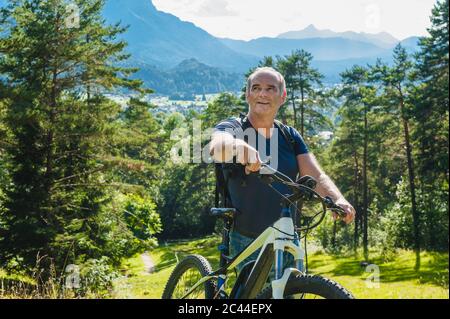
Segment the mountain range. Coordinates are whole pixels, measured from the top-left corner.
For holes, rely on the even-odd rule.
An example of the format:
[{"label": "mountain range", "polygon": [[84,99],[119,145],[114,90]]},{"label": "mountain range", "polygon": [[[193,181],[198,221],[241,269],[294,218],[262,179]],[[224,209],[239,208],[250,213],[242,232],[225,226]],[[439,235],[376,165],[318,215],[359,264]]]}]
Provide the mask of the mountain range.
[{"label": "mountain range", "polygon": [[[107,23],[112,24],[119,22],[130,27],[119,37],[128,43],[127,51],[132,55],[126,65],[138,66],[141,70],[135,75],[144,80],[147,86],[154,88],[158,93],[181,92],[190,94],[215,93],[222,90],[234,91],[244,82],[243,75],[250,68],[256,66],[264,56],[284,56],[297,49],[303,49],[314,55],[313,66],[325,75],[325,81],[329,83],[339,82],[339,73],[355,64],[363,65],[375,62],[378,57],[386,61],[391,61],[392,49],[398,42],[402,43],[409,52],[417,52],[417,36],[400,41],[386,32],[374,34],[351,32],[336,32],[329,30],[320,30],[311,25],[302,30],[285,32],[273,38],[263,37],[247,41],[215,37],[204,30],[171,14],[159,11],[150,0],[107,0],[102,13]],[[0,7],[4,1],[0,0]]]},{"label": "mountain range", "polygon": [[134,60],[147,64],[151,64],[166,69],[172,68],[184,60],[194,58],[206,64],[224,69],[228,71],[240,71],[257,62],[258,58],[235,52],[220,41],[202,29],[197,27],[193,23],[181,21],[178,17],[157,10],[150,0],[107,0],[103,12],[107,22],[111,24],[120,21],[124,25],[128,25],[130,29],[121,37],[129,43],[128,49]]},{"label": "mountain range", "polygon": [[365,42],[374,44],[382,48],[390,49],[400,41],[394,37],[386,32],[382,32],[374,34],[366,33],[363,32],[359,33],[351,31],[341,32],[335,32],[329,29],[321,30],[317,29],[314,25],[311,24],[302,30],[296,31],[291,31],[283,33],[277,36],[277,38],[292,39],[322,38],[336,38],[336,37],[353,40]]},{"label": "mountain range", "polygon": [[[128,50],[132,55],[131,63],[139,66],[141,70],[137,75],[158,92],[184,92],[185,82],[178,84],[176,73],[180,66],[184,69],[183,60],[188,60],[193,79],[199,82],[195,85],[191,82],[189,92],[194,88],[195,93],[201,94],[218,87],[233,91],[243,80],[242,75],[266,56],[284,56],[297,49],[303,49],[314,55],[313,66],[325,75],[325,83],[339,83],[339,73],[356,64],[364,65],[368,63],[374,63],[378,57],[388,62],[391,61],[392,50],[397,43],[401,42],[410,53],[417,50],[417,36],[400,41],[391,35],[385,32],[374,34],[351,32],[336,32],[329,30],[320,30],[311,25],[302,30],[287,32],[272,38],[263,37],[248,41],[215,37],[192,23],[184,21],[173,15],[157,10],[150,0],[108,0],[103,13],[108,23],[120,22],[130,27],[122,38],[129,43]],[[230,75],[241,77],[236,81],[230,81]],[[217,83],[210,81],[217,75]],[[200,68],[195,73],[193,66]],[[207,74],[199,78],[198,74]],[[189,75],[184,72],[184,78]]]}]

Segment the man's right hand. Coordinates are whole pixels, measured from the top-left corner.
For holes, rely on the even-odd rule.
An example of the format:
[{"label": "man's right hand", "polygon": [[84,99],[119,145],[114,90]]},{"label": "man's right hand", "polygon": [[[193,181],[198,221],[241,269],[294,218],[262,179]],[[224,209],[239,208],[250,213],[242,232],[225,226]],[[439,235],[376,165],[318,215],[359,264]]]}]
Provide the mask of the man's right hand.
[{"label": "man's right hand", "polygon": [[236,159],[240,164],[245,165],[245,171],[248,176],[251,172],[255,172],[259,171],[262,163],[259,153],[257,150],[245,142],[241,141],[241,142],[236,143]]},{"label": "man's right hand", "polygon": [[246,174],[251,174],[249,173],[259,171],[262,163],[258,151],[241,139],[235,139],[231,134],[222,132],[215,132],[210,145],[210,154],[216,162],[230,162],[235,155],[238,163],[245,165],[245,170]]}]

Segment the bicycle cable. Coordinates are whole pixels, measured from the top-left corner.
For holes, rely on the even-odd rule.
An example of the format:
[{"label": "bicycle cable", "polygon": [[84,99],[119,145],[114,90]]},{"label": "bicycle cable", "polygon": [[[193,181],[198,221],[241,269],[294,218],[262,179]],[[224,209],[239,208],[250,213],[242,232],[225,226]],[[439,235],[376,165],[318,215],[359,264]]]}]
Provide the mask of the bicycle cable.
[{"label": "bicycle cable", "polygon": [[291,205],[295,207],[296,211],[295,213],[298,212],[301,214],[301,212],[298,208],[296,204],[293,202],[287,197],[280,192],[270,184],[268,184],[269,186],[270,187],[282,197],[290,203],[290,207]]},{"label": "bicycle cable", "polygon": [[[303,230],[301,227],[295,227],[295,231],[303,233],[305,234],[299,236],[299,240],[304,239],[305,265],[305,274],[308,270],[308,263],[307,240],[307,236],[310,231],[317,225],[321,223],[326,214],[326,206],[322,203],[323,207],[322,211],[315,214],[310,219],[306,221],[306,226]],[[291,178],[267,165],[265,165],[264,168],[272,172],[271,176],[275,177],[281,183],[295,188],[298,187],[298,183],[293,182]],[[290,204],[289,207],[294,206],[294,221],[296,224],[297,218],[297,213],[303,216],[301,210],[297,207],[296,203],[292,202],[288,197],[282,194],[270,183],[268,185],[277,193],[282,197]],[[318,215],[322,215],[318,222],[316,222],[311,228],[311,221],[315,219]],[[291,236],[291,235],[281,231],[273,226],[272,227],[285,234]],[[277,174],[285,178],[287,180],[284,180],[279,176]],[[311,191],[315,193],[315,191],[311,189]]]},{"label": "bicycle cable", "polygon": [[[295,214],[299,213],[301,217],[302,213],[301,210],[297,207],[296,203],[292,202],[289,198],[284,195],[275,188],[274,188],[272,184],[267,185],[271,188],[282,197],[287,201],[290,203],[290,207],[294,206],[295,209],[294,214]],[[312,217],[311,216],[311,220],[314,220],[318,215],[323,214],[324,216],[315,224],[313,224],[314,226],[320,224],[322,220],[326,213],[326,211],[322,210],[321,212],[317,213]],[[297,230],[305,231],[306,232],[310,230],[310,226],[311,222],[307,223],[307,227],[303,229],[297,226]],[[294,183],[288,183],[294,186],[298,186],[298,184]],[[285,180],[283,183],[288,184]],[[302,237],[298,238],[301,239]],[[268,167],[270,166],[265,166]]]}]

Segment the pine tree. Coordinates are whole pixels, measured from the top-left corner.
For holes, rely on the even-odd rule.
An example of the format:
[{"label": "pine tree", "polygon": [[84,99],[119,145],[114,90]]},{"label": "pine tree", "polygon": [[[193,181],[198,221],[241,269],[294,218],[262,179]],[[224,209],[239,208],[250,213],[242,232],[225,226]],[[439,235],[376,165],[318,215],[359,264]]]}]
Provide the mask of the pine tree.
[{"label": "pine tree", "polygon": [[[293,104],[294,118],[294,127],[300,127],[300,132],[302,136],[305,136],[305,114],[308,102],[310,103],[315,92],[316,86],[321,86],[321,80],[323,79],[323,75],[316,69],[311,67],[311,63],[313,58],[312,54],[303,50],[295,50],[291,55],[286,56],[284,60],[279,61],[279,68],[285,73],[286,79],[286,85],[289,92],[290,100]],[[300,126],[297,122],[297,109],[295,105],[297,94],[300,99]]]},{"label": "pine tree", "polygon": [[407,171],[409,179],[409,183],[413,221],[414,225],[415,250],[416,254],[416,268],[420,268],[420,216],[417,204],[415,171],[413,157],[413,152],[410,133],[411,129],[411,123],[409,113],[411,106],[411,100],[408,96],[408,87],[412,86],[411,79],[413,69],[413,65],[405,49],[399,43],[394,49],[393,58],[394,56],[394,63],[392,67],[386,65],[378,61],[376,66],[373,68],[374,80],[381,82],[384,88],[384,92],[387,97],[393,112],[398,116],[398,120],[402,123],[403,131],[403,138],[407,162]]},{"label": "pine tree", "polygon": [[[412,117],[416,124],[416,130],[412,132],[412,138],[417,144],[417,172],[420,179],[420,188],[423,195],[421,199],[424,208],[426,236],[424,240],[426,245],[431,249],[443,249],[448,250],[448,226],[449,210],[448,206],[449,182],[449,164],[448,160],[449,148],[449,62],[449,0],[437,1],[430,18],[432,26],[428,29],[429,35],[420,39],[421,50],[416,54],[416,81],[420,83],[411,94],[414,100],[411,112]],[[443,210],[437,208],[443,205],[447,208]]]},{"label": "pine tree", "polygon": [[60,267],[69,259],[97,257],[107,253],[103,250],[105,243],[96,220],[103,202],[107,199],[105,173],[108,167],[104,160],[108,136],[113,135],[113,128],[110,124],[120,110],[119,106],[106,98],[105,94],[121,88],[143,92],[140,81],[127,79],[129,75],[136,70],[117,67],[117,63],[127,58],[122,52],[126,43],[116,40],[116,36],[126,30],[118,25],[105,26],[101,14],[104,1],[96,0],[78,0],[71,7],[63,0],[14,0],[1,12],[0,21],[6,30],[0,38],[0,73],[4,78],[8,102],[6,118],[6,123],[11,132],[14,146],[7,150],[11,160],[13,187],[7,191],[6,207],[6,226],[0,230],[0,255],[2,262],[14,258],[22,261],[24,265],[34,265],[37,255],[51,257]]},{"label": "pine tree", "polygon": [[[357,214],[355,227],[354,240],[356,246],[358,239],[358,226],[362,230],[364,255],[367,261],[369,257],[368,242],[368,226],[369,193],[369,182],[368,178],[369,162],[369,154],[370,132],[369,114],[376,101],[376,90],[369,82],[368,69],[363,67],[355,66],[341,74],[343,85],[340,96],[345,98],[341,111],[345,120],[340,125],[350,125],[347,139],[350,144],[351,154],[354,161],[353,166],[354,172],[348,176],[354,176],[354,199],[357,206],[359,201],[358,190],[359,183],[361,183],[362,190],[361,207],[361,213]],[[361,161],[358,161],[358,153],[362,156]]]}]

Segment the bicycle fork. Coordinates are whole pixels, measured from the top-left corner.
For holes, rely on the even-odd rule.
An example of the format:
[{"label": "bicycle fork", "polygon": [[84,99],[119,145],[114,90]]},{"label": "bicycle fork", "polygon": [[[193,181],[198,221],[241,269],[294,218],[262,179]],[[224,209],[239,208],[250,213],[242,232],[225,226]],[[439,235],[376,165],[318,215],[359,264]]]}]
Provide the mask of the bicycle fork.
[{"label": "bicycle fork", "polygon": [[[292,218],[287,217],[283,217],[274,224],[274,228],[277,229],[277,236],[274,240],[275,266],[275,280],[272,281],[272,291],[274,299],[282,299],[287,282],[292,273],[302,273],[304,270],[304,252],[300,246],[298,235],[295,233]],[[286,268],[283,273],[284,259],[283,251],[286,251],[293,255],[296,264],[296,268]]]}]

